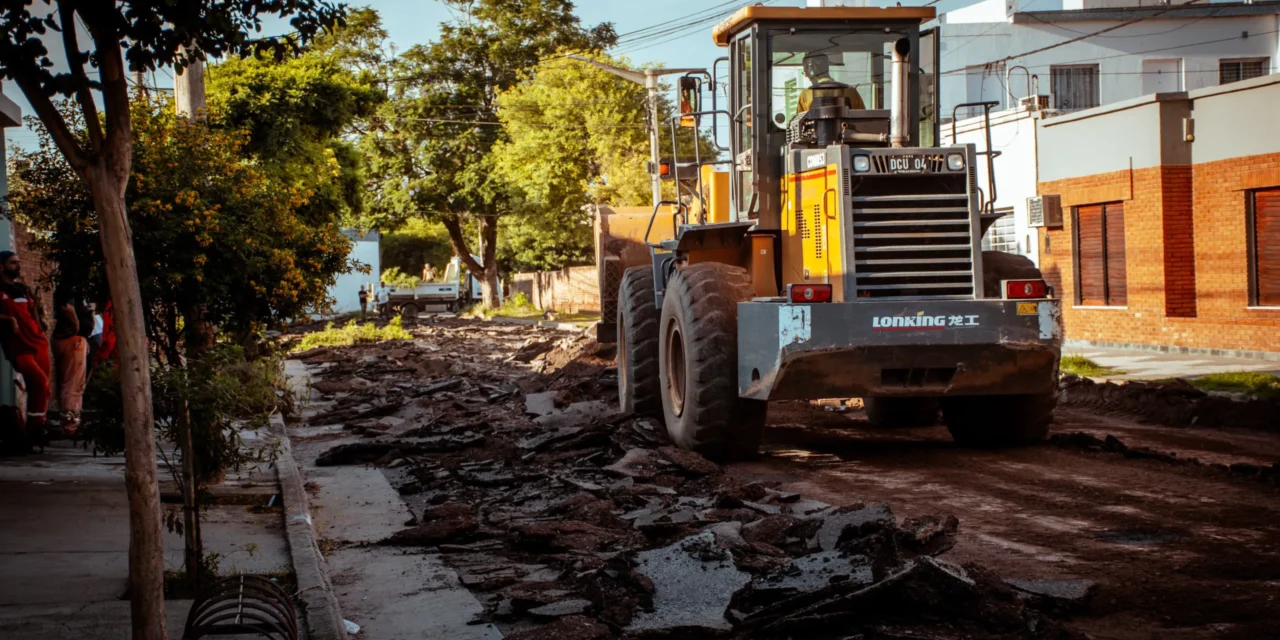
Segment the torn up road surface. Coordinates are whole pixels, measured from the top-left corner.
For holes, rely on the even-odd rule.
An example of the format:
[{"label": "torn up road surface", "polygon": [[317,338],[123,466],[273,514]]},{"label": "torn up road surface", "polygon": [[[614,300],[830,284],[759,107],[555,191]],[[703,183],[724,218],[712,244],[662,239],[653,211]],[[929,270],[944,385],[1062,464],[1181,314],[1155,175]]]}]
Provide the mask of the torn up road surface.
[{"label": "torn up road surface", "polygon": [[437,552],[484,607],[473,622],[496,626],[512,638],[1002,638],[1084,638],[1061,624],[1049,597],[1012,586],[981,566],[947,561],[961,523],[944,513],[897,517],[890,505],[860,502],[857,492],[825,502],[732,472],[698,455],[669,446],[658,423],[617,413],[612,354],[589,337],[526,327],[439,318],[411,327],[415,340],[299,353],[312,383],[311,417],[292,428],[291,438],[305,441],[325,470],[378,468],[389,478],[413,514],[401,528],[374,542],[374,547]]}]

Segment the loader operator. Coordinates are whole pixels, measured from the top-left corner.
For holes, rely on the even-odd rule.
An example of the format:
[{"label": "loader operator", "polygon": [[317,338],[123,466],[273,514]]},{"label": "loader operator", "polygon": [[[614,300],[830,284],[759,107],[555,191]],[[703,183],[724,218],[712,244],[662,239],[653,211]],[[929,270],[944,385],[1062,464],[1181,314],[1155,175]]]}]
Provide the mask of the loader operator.
[{"label": "loader operator", "polygon": [[858,110],[865,109],[864,103],[856,89],[834,79],[830,74],[830,61],[827,53],[815,52],[810,52],[805,54],[803,61],[803,70],[812,85],[808,88],[804,89],[799,98],[798,107],[798,113],[808,112],[815,97],[844,97],[848,99],[849,108]]}]

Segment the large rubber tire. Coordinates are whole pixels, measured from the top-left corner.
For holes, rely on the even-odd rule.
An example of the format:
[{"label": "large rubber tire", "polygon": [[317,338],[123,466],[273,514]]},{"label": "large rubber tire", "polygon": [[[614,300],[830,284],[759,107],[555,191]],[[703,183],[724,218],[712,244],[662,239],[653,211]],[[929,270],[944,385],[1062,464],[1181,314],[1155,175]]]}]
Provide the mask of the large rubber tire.
[{"label": "large rubber tire", "polygon": [[996,251],[982,251],[984,294],[984,298],[1000,298],[1004,295],[1001,289],[1001,280],[1028,279],[1043,279],[1042,272],[1036,267],[1032,261],[1024,256]]},{"label": "large rubber tire", "polygon": [[668,283],[661,315],[659,351],[660,394],[665,422],[669,436],[679,446],[718,460],[754,458],[759,451],[768,403],[738,397],[737,303],[752,298],[753,290],[745,269],[718,263],[701,263],[677,270]]},{"label": "large rubber tire", "polygon": [[620,284],[617,308],[617,361],[619,405],[622,412],[659,418],[663,415],[659,391],[658,345],[660,312],[657,307],[652,267],[647,266],[629,268],[624,274]]},{"label": "large rubber tire", "polygon": [[403,320],[406,320],[411,322],[416,321],[419,311],[417,305],[414,303],[406,303],[400,307],[400,314]]},{"label": "large rubber tire", "polygon": [[1025,395],[973,396],[946,398],[942,399],[942,412],[943,418],[954,440],[962,446],[985,448],[996,448],[1028,445],[1041,441],[1047,436],[1057,398],[1055,393]]},{"label": "large rubber tire", "polygon": [[935,398],[911,398],[887,397],[885,398],[863,398],[865,412],[872,426],[886,428],[932,426],[938,423],[939,406]]}]

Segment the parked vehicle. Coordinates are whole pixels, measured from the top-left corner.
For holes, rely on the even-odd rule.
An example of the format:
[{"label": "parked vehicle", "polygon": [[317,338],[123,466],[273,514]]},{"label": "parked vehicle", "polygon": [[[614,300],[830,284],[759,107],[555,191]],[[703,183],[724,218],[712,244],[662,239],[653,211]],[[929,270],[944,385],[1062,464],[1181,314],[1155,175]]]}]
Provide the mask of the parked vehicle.
[{"label": "parked vehicle", "polygon": [[390,288],[390,300],[392,311],[408,318],[413,318],[430,306],[444,306],[449,312],[455,312],[477,300],[481,290],[481,281],[463,267],[459,258],[453,256],[439,281],[419,282],[414,288],[396,287]]}]

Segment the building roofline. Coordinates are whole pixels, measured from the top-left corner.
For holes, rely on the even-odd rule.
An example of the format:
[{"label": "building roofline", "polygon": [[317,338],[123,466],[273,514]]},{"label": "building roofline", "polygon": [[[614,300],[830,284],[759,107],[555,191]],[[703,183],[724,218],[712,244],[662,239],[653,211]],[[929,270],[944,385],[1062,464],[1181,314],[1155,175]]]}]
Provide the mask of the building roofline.
[{"label": "building roofline", "polygon": [[1199,99],[1280,84],[1280,73],[1247,80],[1189,91],[1150,94],[1089,109],[1055,116],[1043,120],[1043,127],[1050,127],[1162,102],[1192,101]]},{"label": "building roofline", "polygon": [[1012,17],[1012,24],[1022,24],[1119,20],[1139,18],[1148,19],[1168,19],[1251,16],[1280,14],[1280,2],[1271,1],[1252,3],[1217,3],[1205,5],[1177,6],[1127,7],[1046,11],[1016,12]]},{"label": "building roofline", "polygon": [[1187,96],[1192,100],[1253,89],[1271,85],[1280,84],[1280,73],[1268,75],[1221,85],[1203,88],[1187,92]]},{"label": "building roofline", "polygon": [[16,127],[22,125],[22,113],[20,107],[8,97],[0,93],[0,128]]},{"label": "building roofline", "polygon": [[1170,92],[1150,94],[1131,99],[1108,104],[1084,110],[1064,114],[1044,119],[1042,126],[1049,127],[1087,119],[1103,115],[1141,107],[1162,102],[1187,101],[1188,97],[1188,92]]}]

